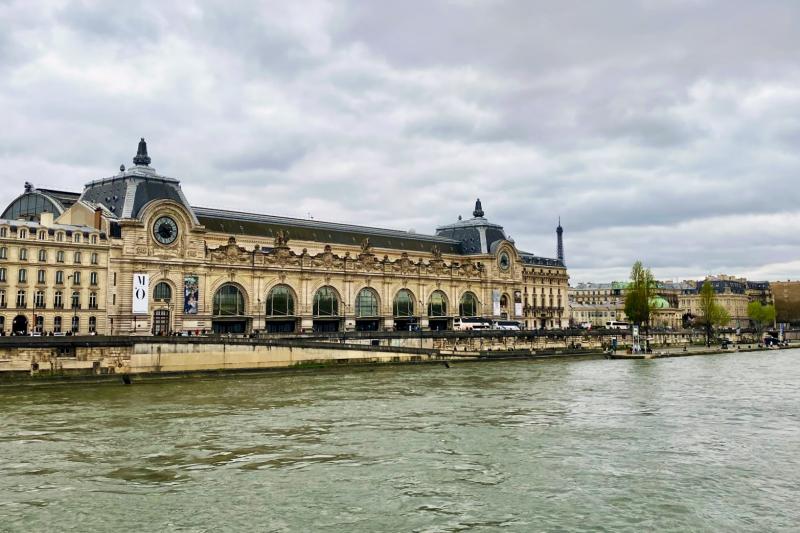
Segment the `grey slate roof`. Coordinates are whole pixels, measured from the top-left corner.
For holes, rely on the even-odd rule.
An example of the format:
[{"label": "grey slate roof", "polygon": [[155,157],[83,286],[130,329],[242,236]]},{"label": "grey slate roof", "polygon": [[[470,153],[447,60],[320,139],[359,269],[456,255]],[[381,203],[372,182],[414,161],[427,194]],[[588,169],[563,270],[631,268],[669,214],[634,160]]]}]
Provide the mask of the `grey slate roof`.
[{"label": "grey slate roof", "polygon": [[161,199],[170,199],[185,206],[188,212],[193,213],[191,208],[183,194],[178,180],[157,174],[154,169],[144,166],[135,166],[127,170],[122,170],[115,176],[90,182],[86,186],[80,200],[103,205],[119,219],[137,218],[143,207],[151,201]]},{"label": "grey slate roof", "polygon": [[260,236],[273,239],[279,230],[287,232],[289,239],[319,242],[328,244],[359,245],[367,237],[372,247],[395,249],[413,252],[431,252],[435,245],[442,253],[461,254],[461,243],[455,240],[439,236],[411,233],[405,231],[292,218],[198,207],[194,207],[194,212],[200,222],[210,231]]}]

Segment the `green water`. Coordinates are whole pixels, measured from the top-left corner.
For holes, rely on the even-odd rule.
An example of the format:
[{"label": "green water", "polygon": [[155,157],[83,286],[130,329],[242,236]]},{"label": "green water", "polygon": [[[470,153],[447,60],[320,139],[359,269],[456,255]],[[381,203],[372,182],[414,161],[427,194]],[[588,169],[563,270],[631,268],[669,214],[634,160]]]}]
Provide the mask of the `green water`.
[{"label": "green water", "polygon": [[800,350],[645,361],[553,361],[387,367],[123,385],[74,385],[0,390],[0,531],[454,531],[796,531],[800,520]]}]

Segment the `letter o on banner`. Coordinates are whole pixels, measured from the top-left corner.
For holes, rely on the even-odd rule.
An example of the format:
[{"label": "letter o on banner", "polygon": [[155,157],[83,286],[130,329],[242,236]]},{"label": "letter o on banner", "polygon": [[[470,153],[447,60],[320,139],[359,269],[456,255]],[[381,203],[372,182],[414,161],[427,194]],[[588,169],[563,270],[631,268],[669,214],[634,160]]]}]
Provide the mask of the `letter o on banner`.
[{"label": "letter o on banner", "polygon": [[149,310],[149,275],[142,273],[135,273],[133,281],[133,291],[132,312],[135,314],[148,314]]}]

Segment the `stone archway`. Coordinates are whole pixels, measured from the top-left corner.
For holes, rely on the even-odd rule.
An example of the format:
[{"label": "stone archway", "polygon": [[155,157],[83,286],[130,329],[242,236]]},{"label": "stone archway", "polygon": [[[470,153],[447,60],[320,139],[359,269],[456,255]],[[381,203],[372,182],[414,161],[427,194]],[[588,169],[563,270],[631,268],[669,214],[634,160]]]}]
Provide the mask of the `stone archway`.
[{"label": "stone archway", "polygon": [[13,319],[12,326],[12,335],[26,335],[28,330],[28,319],[23,315],[18,315]]}]

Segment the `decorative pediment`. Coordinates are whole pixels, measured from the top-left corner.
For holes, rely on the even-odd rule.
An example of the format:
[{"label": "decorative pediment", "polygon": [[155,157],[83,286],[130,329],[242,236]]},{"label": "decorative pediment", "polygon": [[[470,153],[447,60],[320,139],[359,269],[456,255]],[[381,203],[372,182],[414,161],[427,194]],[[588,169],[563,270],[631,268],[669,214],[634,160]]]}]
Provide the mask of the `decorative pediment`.
[{"label": "decorative pediment", "polygon": [[237,244],[235,237],[230,236],[227,244],[214,248],[207,248],[206,253],[214,263],[226,263],[230,264],[243,263],[247,263],[251,261],[252,253]]},{"label": "decorative pediment", "polygon": [[330,245],[325,245],[323,252],[312,257],[311,261],[311,265],[317,267],[322,267],[327,269],[336,268],[342,268],[344,265],[344,259],[333,253]]}]

